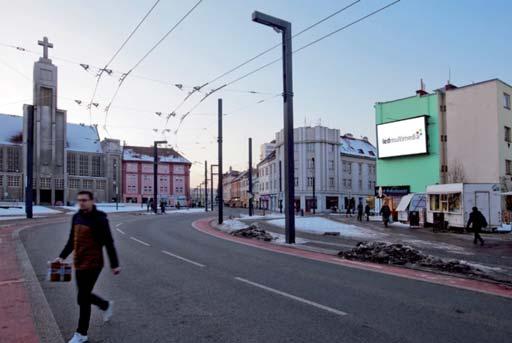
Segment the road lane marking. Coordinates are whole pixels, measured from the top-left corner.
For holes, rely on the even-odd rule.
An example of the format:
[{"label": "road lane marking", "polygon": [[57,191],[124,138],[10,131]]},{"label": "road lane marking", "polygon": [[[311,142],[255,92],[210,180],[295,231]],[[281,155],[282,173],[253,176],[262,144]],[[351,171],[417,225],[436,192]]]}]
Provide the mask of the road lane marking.
[{"label": "road lane marking", "polygon": [[115,228],[116,226],[116,228],[122,225],[124,223],[117,223],[119,224],[116,224]]},{"label": "road lane marking", "polygon": [[116,228],[117,231],[124,235],[126,233],[124,231],[118,228]]},{"label": "road lane marking", "polygon": [[178,255],[176,255],[165,250],[160,251],[165,254],[175,258],[181,260],[185,262],[187,262],[199,267],[203,268],[206,266],[202,264],[188,259],[180,256]]},{"label": "road lane marking", "polygon": [[235,279],[242,282],[259,288],[288,298],[326,311],[340,316],[344,316],[348,314],[347,313],[315,302],[306,299],[275,289],[266,286],[240,277],[235,277]]},{"label": "road lane marking", "polygon": [[149,247],[151,246],[150,244],[136,238],[132,236],[129,238],[139,243]]}]

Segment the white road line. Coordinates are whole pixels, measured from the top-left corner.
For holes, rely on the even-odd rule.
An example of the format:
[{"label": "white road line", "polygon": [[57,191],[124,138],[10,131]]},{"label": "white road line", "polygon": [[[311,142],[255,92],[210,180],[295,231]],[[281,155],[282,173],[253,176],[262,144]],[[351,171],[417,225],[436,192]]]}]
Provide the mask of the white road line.
[{"label": "white road line", "polygon": [[137,242],[146,246],[150,247],[151,245],[134,237],[132,236],[129,238]]},{"label": "white road line", "polygon": [[291,299],[329,312],[340,316],[344,316],[348,314],[347,313],[327,306],[305,299],[285,292],[277,290],[249,280],[239,277],[235,277],[235,279],[242,282],[259,288]]},{"label": "white road line", "polygon": [[124,231],[118,228],[116,228],[117,231],[124,235],[126,233]]},{"label": "white road line", "polygon": [[178,255],[176,255],[167,251],[163,250],[161,252],[165,254],[175,258],[181,260],[185,262],[187,262],[199,267],[203,268],[206,266],[202,264],[185,258]]},{"label": "white road line", "polygon": [[115,228],[116,226],[116,228],[122,225],[124,223],[117,223],[119,224],[116,224]]}]

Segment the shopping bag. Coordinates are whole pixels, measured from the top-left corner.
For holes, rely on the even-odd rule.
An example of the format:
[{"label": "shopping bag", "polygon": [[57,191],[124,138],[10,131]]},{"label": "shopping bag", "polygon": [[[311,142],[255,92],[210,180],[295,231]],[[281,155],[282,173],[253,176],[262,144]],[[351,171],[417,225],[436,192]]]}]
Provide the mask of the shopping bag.
[{"label": "shopping bag", "polygon": [[56,261],[57,262],[48,262],[48,270],[47,279],[52,282],[67,282],[71,281],[72,267],[71,263],[64,262],[60,262]]}]

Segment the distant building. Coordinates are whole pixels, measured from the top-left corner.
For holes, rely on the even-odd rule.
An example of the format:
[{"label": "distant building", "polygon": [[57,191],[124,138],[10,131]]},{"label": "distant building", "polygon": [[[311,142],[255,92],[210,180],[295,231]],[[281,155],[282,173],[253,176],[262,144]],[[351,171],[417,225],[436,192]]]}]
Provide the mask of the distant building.
[{"label": "distant building", "polygon": [[275,151],[276,147],[276,141],[274,140],[268,143],[265,143],[260,146],[260,161],[264,160],[264,159],[274,151]]},{"label": "distant building", "polygon": [[228,205],[233,197],[237,193],[234,187],[232,187],[232,184],[235,178],[239,176],[240,172],[234,170],[230,167],[228,172],[223,174],[223,200],[225,205]]},{"label": "distant building", "polygon": [[342,199],[339,208],[347,209],[352,198],[356,207],[359,203],[366,204],[368,199],[375,194],[376,178],[376,160],[377,152],[375,147],[369,141],[367,137],[360,138],[356,138],[351,134],[346,134],[340,137],[340,156],[338,170],[340,190]]},{"label": "distant building", "polygon": [[268,209],[275,210],[279,209],[281,202],[280,194],[281,188],[279,173],[279,162],[276,157],[276,151],[273,151],[257,164],[258,201],[254,206],[264,209]]},{"label": "distant building", "polygon": [[[123,187],[122,196],[124,202],[146,203],[153,198],[154,174],[154,160],[153,147],[128,146],[124,146],[122,156],[122,183]],[[191,162],[171,148],[158,148],[158,154],[159,160],[157,172],[158,172],[158,197],[157,201],[163,200],[173,207],[179,203],[181,206],[188,205],[191,199],[190,194],[190,174]]]}]

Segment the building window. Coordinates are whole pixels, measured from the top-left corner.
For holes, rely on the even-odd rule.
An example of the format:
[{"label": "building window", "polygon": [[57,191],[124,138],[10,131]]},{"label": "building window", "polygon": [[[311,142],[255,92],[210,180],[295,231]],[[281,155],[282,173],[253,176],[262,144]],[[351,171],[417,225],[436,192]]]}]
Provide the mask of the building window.
[{"label": "building window", "polygon": [[79,155],[79,175],[82,176],[87,176],[89,175],[88,164],[89,160],[87,155]]},{"label": "building window", "polygon": [[363,149],[358,149],[358,152],[363,155],[364,155],[364,153]]},{"label": "building window", "polygon": [[334,170],[334,160],[330,160],[329,163],[329,170],[332,170],[330,171]]},{"label": "building window", "polygon": [[314,143],[308,143],[307,146],[307,152],[315,152],[315,147]]},{"label": "building window", "polygon": [[51,189],[51,178],[41,177],[40,180],[40,188],[45,189]]},{"label": "building window", "polygon": [[372,151],[368,151],[369,155],[374,156],[375,156],[375,153]]},{"label": "building window", "polygon": [[307,185],[308,187],[312,187],[314,182],[314,178],[312,177],[307,177]]},{"label": "building window", "polygon": [[69,180],[68,178],[69,188],[75,189],[79,189],[80,187],[80,179],[70,178]]},{"label": "building window", "polygon": [[335,184],[334,177],[330,177],[329,180],[329,186],[330,188],[334,188]]},{"label": "building window", "polygon": [[359,168],[358,175],[361,176],[362,174],[362,168],[363,164],[361,163],[359,163],[358,166],[359,167],[358,170]]},{"label": "building window", "polygon": [[298,177],[295,177],[294,180],[294,186],[297,187],[299,186],[299,182]]},{"label": "building window", "polygon": [[506,175],[512,175],[512,161],[510,160],[505,160],[505,165]]},{"label": "building window", "polygon": [[77,175],[76,156],[75,154],[68,154],[67,159],[67,171],[69,175]]},{"label": "building window", "polygon": [[329,144],[329,150],[330,152],[334,152],[335,150],[335,145],[333,144]]},{"label": "building window", "polygon": [[101,190],[105,190],[106,186],[106,181],[104,180],[96,180],[96,189]]},{"label": "building window", "polygon": [[117,180],[117,166],[118,162],[117,159],[113,159],[113,173],[112,178],[113,180]]},{"label": "building window", "polygon": [[20,187],[20,176],[12,175],[8,175],[7,178],[7,186],[10,187]]},{"label": "building window", "polygon": [[512,141],[511,132],[511,128],[506,126],[504,128],[505,137],[505,141],[509,143],[511,143]]},{"label": "building window", "polygon": [[83,180],[83,188],[88,190],[92,190],[93,188],[93,180],[85,179],[87,180]]},{"label": "building window", "polygon": [[93,177],[98,177],[102,176],[101,163],[101,156],[92,156],[91,165],[91,173]]},{"label": "building window", "polygon": [[64,179],[54,179],[54,181],[55,189],[62,190],[64,189]]},{"label": "building window", "polygon": [[358,186],[359,188],[357,189],[362,190],[362,181],[360,178],[358,181]]},{"label": "building window", "polygon": [[7,151],[7,171],[10,172],[19,172],[20,157],[19,150],[16,148],[8,148]]},{"label": "building window", "polygon": [[505,93],[503,94],[504,104],[504,108],[509,109],[510,111],[511,107],[511,99],[509,94]]},{"label": "building window", "polygon": [[313,159],[309,159],[308,162],[308,169],[312,170],[313,169],[315,168],[315,164]]}]

